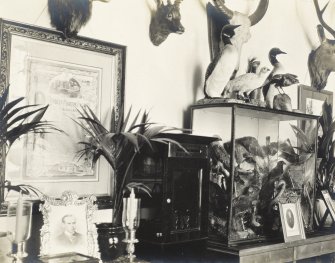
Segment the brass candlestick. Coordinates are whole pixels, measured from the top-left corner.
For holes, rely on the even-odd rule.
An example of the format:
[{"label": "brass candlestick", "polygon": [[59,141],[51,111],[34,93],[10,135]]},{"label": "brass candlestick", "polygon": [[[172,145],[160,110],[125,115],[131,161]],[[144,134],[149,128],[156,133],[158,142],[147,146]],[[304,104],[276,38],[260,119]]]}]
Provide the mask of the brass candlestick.
[{"label": "brass candlestick", "polygon": [[126,238],[122,241],[128,244],[126,250],[128,254],[126,257],[130,260],[128,261],[133,263],[136,257],[134,253],[135,251],[135,245],[138,241],[138,239],[136,239],[136,231],[139,225],[140,221],[140,199],[136,198],[135,197],[134,190],[135,189],[131,188],[131,192],[129,198],[123,198],[123,203],[122,224],[124,229],[126,233]]}]

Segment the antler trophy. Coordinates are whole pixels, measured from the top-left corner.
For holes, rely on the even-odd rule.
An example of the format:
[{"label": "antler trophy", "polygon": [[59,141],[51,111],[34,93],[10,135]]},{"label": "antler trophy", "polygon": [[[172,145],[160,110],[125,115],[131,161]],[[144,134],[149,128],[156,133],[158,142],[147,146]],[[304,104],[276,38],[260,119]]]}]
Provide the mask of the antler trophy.
[{"label": "antler trophy", "polygon": [[134,188],[131,188],[131,192],[129,198],[123,198],[123,203],[122,224],[124,229],[126,233],[126,238],[122,241],[128,244],[126,249],[128,254],[127,258],[129,258],[129,262],[134,262],[132,261],[136,258],[135,254],[134,256],[135,248],[134,244],[138,242],[138,241],[135,236],[135,234],[140,222],[140,199],[136,198],[135,197]]},{"label": "antler trophy", "polygon": [[315,9],[320,23],[317,27],[320,43],[319,47],[311,52],[308,59],[308,64],[311,81],[311,86],[320,91],[325,88],[329,76],[331,72],[335,72],[335,39],[331,39],[326,38],[324,30],[325,29],[335,38],[335,30],[328,25],[324,20],[322,16],[328,5],[328,2],[321,10],[317,0],[314,0]]}]

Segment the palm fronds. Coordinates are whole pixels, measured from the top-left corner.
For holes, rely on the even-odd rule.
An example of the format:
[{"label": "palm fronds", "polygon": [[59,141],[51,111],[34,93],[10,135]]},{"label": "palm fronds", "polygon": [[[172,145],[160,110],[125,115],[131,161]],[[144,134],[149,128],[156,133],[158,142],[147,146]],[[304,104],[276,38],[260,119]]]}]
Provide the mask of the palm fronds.
[{"label": "palm fronds", "polygon": [[335,155],[334,157],[335,142],[333,141],[333,137],[335,130],[335,121],[332,117],[332,108],[331,104],[330,104],[325,101],[322,108],[322,115],[319,120],[319,124],[322,130],[322,135],[318,137],[318,151],[319,165],[317,169],[318,176],[317,179],[317,186],[318,190],[326,189],[333,193],[332,187],[333,188],[335,172]]},{"label": "palm fronds", "polygon": [[38,105],[30,105],[18,106],[20,102],[25,98],[21,97],[12,101],[7,103],[8,93],[8,87],[0,96],[0,146],[6,144],[8,151],[10,146],[23,135],[29,133],[46,133],[51,130],[55,130],[60,131],[51,124],[50,122],[44,121],[42,119],[49,105],[42,107],[38,107]]},{"label": "palm fronds", "polygon": [[[114,213],[113,214],[113,223],[119,214],[122,202],[123,190],[125,189],[130,168],[135,157],[144,145],[148,145],[153,150],[152,142],[165,143],[171,143],[176,145],[186,151],[178,141],[158,136],[162,133],[169,131],[181,130],[174,127],[169,127],[158,125],[149,121],[149,117],[146,111],[142,114],[138,112],[132,122],[130,122],[131,108],[129,110],[123,120],[123,114],[120,115],[116,123],[114,123],[115,117],[115,109],[112,109],[111,120],[111,128],[106,128],[88,106],[84,106],[77,110],[80,116],[78,121],[74,120],[84,131],[88,136],[88,141],[78,142],[85,147],[77,153],[79,158],[85,156],[91,158],[93,166],[102,155],[114,169],[114,193],[112,197]],[[148,189],[142,185],[134,185],[133,187],[141,189],[143,191],[148,192]],[[139,118],[141,123],[136,123]]]},{"label": "palm fronds", "polygon": [[[20,102],[24,100],[24,96],[7,103],[9,91],[8,86],[0,96],[0,150],[4,150],[3,155],[6,156],[12,144],[26,134],[31,133],[47,133],[53,130],[62,132],[50,123],[51,122],[41,120],[48,108],[48,105],[40,107],[37,105],[27,105],[19,106]],[[8,181],[6,181],[0,186],[2,195],[3,188],[7,188],[8,192],[12,190],[28,194],[35,193],[38,197],[40,192],[35,188],[29,185],[21,184],[17,185],[13,185]]]}]

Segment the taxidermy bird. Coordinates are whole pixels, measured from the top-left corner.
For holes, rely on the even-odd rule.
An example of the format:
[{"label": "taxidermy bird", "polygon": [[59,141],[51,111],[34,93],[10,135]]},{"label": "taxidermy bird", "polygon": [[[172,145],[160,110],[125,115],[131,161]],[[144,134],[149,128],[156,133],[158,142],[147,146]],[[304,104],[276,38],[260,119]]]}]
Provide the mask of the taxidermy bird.
[{"label": "taxidermy bird", "polygon": [[246,73],[257,73],[257,71],[260,65],[260,61],[258,59],[257,61],[255,57],[254,57],[248,60],[248,67],[246,71]]},{"label": "taxidermy bird", "polygon": [[225,87],[223,91],[222,96],[225,98],[231,98],[235,96],[236,93],[238,99],[239,98],[244,98],[249,95],[251,91],[261,86],[264,82],[268,76],[270,70],[266,67],[262,67],[258,74],[254,73],[247,73],[239,76],[234,79],[229,81]]},{"label": "taxidermy bird", "polygon": [[[266,79],[263,84],[263,86],[266,86],[268,82],[272,79],[272,77],[276,74],[284,73],[284,68],[282,64],[278,61],[277,56],[278,55],[283,54],[287,54],[287,53],[275,47],[270,50],[268,56],[270,62],[273,68],[272,69],[270,73]],[[250,93],[249,98],[252,99],[256,99],[260,101],[266,101],[266,95],[272,98],[270,103],[267,102],[267,106],[270,108],[273,108],[272,101],[272,100],[275,95],[277,90],[273,87],[272,86],[268,86],[265,93],[263,88],[257,89]]]},{"label": "taxidermy bird", "polygon": [[281,94],[285,94],[287,96],[281,96],[277,97],[284,101],[281,102],[281,104],[286,102],[287,103],[291,103],[287,100],[289,99],[290,100],[283,90],[283,87],[287,87],[300,82],[298,80],[296,75],[288,73],[284,74],[277,74],[273,76],[271,80],[263,86],[263,89],[262,89],[266,104],[267,108],[274,108],[274,99],[277,93]]},{"label": "taxidermy bird", "polygon": [[230,79],[234,71],[236,66],[232,61],[237,61],[239,57],[237,47],[233,46],[230,39],[235,35],[234,30],[240,25],[235,25],[227,24],[222,28],[221,35],[222,42],[224,43],[224,46],[218,54],[209,65],[206,72],[205,79],[204,92],[206,98],[216,97],[220,97],[223,89]]},{"label": "taxidermy bird", "polygon": [[278,190],[278,182],[281,182],[284,172],[284,165],[287,164],[283,161],[278,161],[276,166],[269,172],[267,176],[264,176],[261,189],[259,193],[260,207],[261,211],[266,214],[269,212],[272,206],[280,197],[284,191],[286,189],[282,188],[274,197],[275,191],[277,188]]},{"label": "taxidermy bird", "polygon": [[[51,25],[63,33],[65,38],[75,37],[79,31],[89,20],[91,16],[92,8],[92,1],[96,1],[94,0],[48,0],[48,9],[50,16],[51,21]],[[97,0],[103,2],[108,2],[111,0]]]},{"label": "taxidermy bird", "polygon": [[284,68],[282,64],[282,63],[279,62],[277,58],[277,55],[282,54],[287,54],[287,53],[283,51],[278,48],[272,48],[269,52],[268,56],[270,62],[273,67],[273,68],[270,73],[268,77],[268,81],[269,79],[270,81],[275,74],[279,74],[284,72]]}]

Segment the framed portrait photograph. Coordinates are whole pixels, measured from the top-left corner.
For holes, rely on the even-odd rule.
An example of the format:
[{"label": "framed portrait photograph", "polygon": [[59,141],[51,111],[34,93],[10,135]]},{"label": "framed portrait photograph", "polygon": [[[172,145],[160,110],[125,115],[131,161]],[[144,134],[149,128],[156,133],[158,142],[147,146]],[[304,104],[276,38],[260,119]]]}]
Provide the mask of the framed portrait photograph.
[{"label": "framed portrait photograph", "polygon": [[99,257],[97,238],[97,231],[94,223],[93,222],[93,213],[98,207],[93,203],[97,200],[95,196],[89,196],[79,199],[79,196],[73,192],[67,191],[62,194],[59,200],[51,197],[45,196],[43,198],[44,203],[40,207],[43,217],[43,226],[41,230],[41,244],[40,255],[52,255],[62,253],[66,253],[75,252],[94,257]]},{"label": "framed portrait photograph", "polygon": [[298,240],[305,239],[305,234],[303,222],[301,209],[300,202],[298,201],[294,203],[279,203],[280,215],[284,238],[284,241],[287,242]]},{"label": "framed portrait photograph", "polygon": [[329,104],[333,105],[333,92],[324,90],[320,91],[318,91],[308,86],[302,85],[298,85],[298,108],[303,112],[309,114],[322,116],[322,106],[325,100]]},{"label": "framed portrait photograph", "polygon": [[125,57],[126,47],[119,45],[88,38],[79,37],[64,39],[61,32],[48,29],[0,19],[1,29],[1,47],[0,70],[1,74],[0,93],[9,86],[8,102],[21,97],[25,98],[22,104],[49,106],[43,117],[63,133],[54,131],[42,134],[36,134],[32,133],[13,144],[6,157],[5,173],[6,179],[16,184],[21,183],[28,184],[36,187],[44,193],[51,196],[59,196],[63,191],[71,189],[81,194],[90,193],[98,195],[109,195],[111,190],[111,168],[102,157],[93,169],[90,158],[78,158],[78,153],[84,146],[77,143],[86,139],[88,135],[84,133],[82,128],[75,121],[79,116],[77,109],[85,105],[89,106],[94,112],[106,125],[110,125],[111,109],[115,109],[115,122],[122,115],[124,94]]}]

